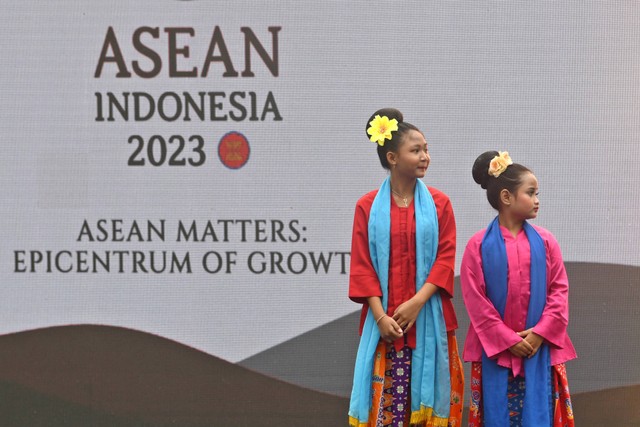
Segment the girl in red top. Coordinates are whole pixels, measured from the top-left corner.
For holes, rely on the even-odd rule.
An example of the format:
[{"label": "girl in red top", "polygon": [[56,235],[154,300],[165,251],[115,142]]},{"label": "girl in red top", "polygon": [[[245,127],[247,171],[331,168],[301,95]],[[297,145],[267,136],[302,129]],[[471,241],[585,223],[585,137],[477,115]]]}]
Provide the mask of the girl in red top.
[{"label": "girl in red top", "polygon": [[463,375],[454,332],[458,325],[452,304],[456,239],[455,219],[449,198],[439,190],[425,186],[420,179],[425,176],[430,160],[425,137],[417,127],[403,121],[402,113],[395,109],[383,109],[375,112],[367,122],[367,133],[371,141],[376,142],[381,165],[391,173],[379,189],[367,193],[357,202],[353,227],[349,295],[353,301],[363,304],[360,329],[362,335],[356,364],[349,416],[350,426],[432,426],[459,426],[462,413]]}]

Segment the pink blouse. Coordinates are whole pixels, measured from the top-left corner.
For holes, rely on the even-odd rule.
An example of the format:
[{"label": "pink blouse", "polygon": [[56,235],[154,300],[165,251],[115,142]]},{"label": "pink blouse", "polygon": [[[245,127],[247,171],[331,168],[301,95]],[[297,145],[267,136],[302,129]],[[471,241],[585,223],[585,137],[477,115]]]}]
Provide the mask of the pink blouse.
[{"label": "pink blouse", "polygon": [[[525,330],[525,325],[530,293],[530,249],[528,240],[523,229],[515,237],[505,228],[500,226],[505,241],[508,264],[508,284],[506,305],[503,320],[487,296],[482,267],[481,245],[485,230],[476,233],[468,242],[462,260],[460,277],[462,294],[471,322],[464,346],[463,357],[464,361],[481,361],[483,348],[489,358],[497,359],[499,365],[512,369],[514,376],[523,375],[523,359],[515,356],[508,349],[522,339],[516,333]],[[534,326],[533,331],[544,338],[550,348],[551,364],[555,365],[576,358],[576,352],[566,331],[568,323],[568,281],[559,245],[553,235],[548,231],[540,227],[534,226],[545,243],[547,263],[547,298],[545,307],[539,322]]]}]

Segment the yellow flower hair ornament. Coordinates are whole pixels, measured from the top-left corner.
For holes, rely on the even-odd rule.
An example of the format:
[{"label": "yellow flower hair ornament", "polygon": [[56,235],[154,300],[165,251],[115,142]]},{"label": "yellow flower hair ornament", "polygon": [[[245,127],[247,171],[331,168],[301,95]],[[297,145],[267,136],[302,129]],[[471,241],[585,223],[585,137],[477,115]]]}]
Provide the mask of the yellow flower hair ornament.
[{"label": "yellow flower hair ornament", "polygon": [[374,119],[370,122],[370,126],[367,130],[367,134],[370,135],[370,142],[377,142],[379,146],[384,146],[385,140],[391,140],[392,136],[391,132],[398,130],[398,123],[396,119],[390,119],[386,116],[376,115]]},{"label": "yellow flower hair ornament", "polygon": [[512,160],[507,151],[503,152],[499,152],[499,155],[494,157],[489,164],[489,168],[488,173],[494,177],[497,178],[506,170],[508,166],[513,164]]}]

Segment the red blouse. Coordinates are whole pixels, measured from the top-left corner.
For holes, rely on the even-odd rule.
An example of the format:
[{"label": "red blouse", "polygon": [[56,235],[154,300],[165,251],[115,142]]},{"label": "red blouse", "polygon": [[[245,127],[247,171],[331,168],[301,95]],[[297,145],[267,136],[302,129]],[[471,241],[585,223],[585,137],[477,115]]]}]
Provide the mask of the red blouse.
[{"label": "red blouse", "polygon": [[[392,315],[397,307],[415,295],[416,267],[415,222],[415,210],[413,202],[406,208],[398,206],[390,196],[391,210],[391,236],[388,303],[387,314]],[[451,299],[453,295],[456,236],[455,220],[452,207],[448,196],[435,188],[428,187],[435,203],[438,217],[439,233],[438,251],[434,264],[426,281],[439,287],[442,300],[444,316],[447,331],[455,330],[458,326]],[[356,205],[353,229],[350,270],[349,298],[355,302],[363,304],[360,325],[361,332],[368,309],[367,298],[373,296],[382,296],[379,282],[369,254],[368,223],[371,207],[378,190],[374,190],[363,196]],[[413,326],[404,337],[411,348],[415,348],[416,332]],[[402,337],[394,344],[399,350],[405,342]]]}]

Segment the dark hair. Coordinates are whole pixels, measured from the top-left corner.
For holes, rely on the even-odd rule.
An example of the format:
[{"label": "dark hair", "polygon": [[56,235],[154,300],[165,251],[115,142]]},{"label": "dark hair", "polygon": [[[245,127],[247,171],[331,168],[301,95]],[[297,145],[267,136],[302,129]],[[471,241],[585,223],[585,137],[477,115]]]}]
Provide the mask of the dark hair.
[{"label": "dark hair", "polygon": [[488,173],[491,161],[494,157],[499,155],[499,151],[487,151],[479,156],[475,161],[472,170],[472,174],[475,182],[479,184],[484,189],[486,189],[487,198],[490,204],[494,209],[499,210],[500,206],[500,192],[505,189],[514,194],[522,182],[522,176],[526,173],[531,173],[531,170],[520,164],[514,163],[510,165],[496,178]]},{"label": "dark hair", "polygon": [[393,132],[391,140],[385,140],[384,146],[377,145],[377,151],[381,165],[386,169],[391,169],[387,159],[387,152],[396,152],[402,143],[404,135],[410,130],[420,131],[417,127],[403,120],[403,114],[398,109],[392,108],[384,108],[376,111],[366,122],[365,132],[368,140],[370,136],[367,134],[367,130],[370,126],[370,122],[374,119],[376,115],[386,116],[390,119],[396,119],[398,122],[398,130]]}]

